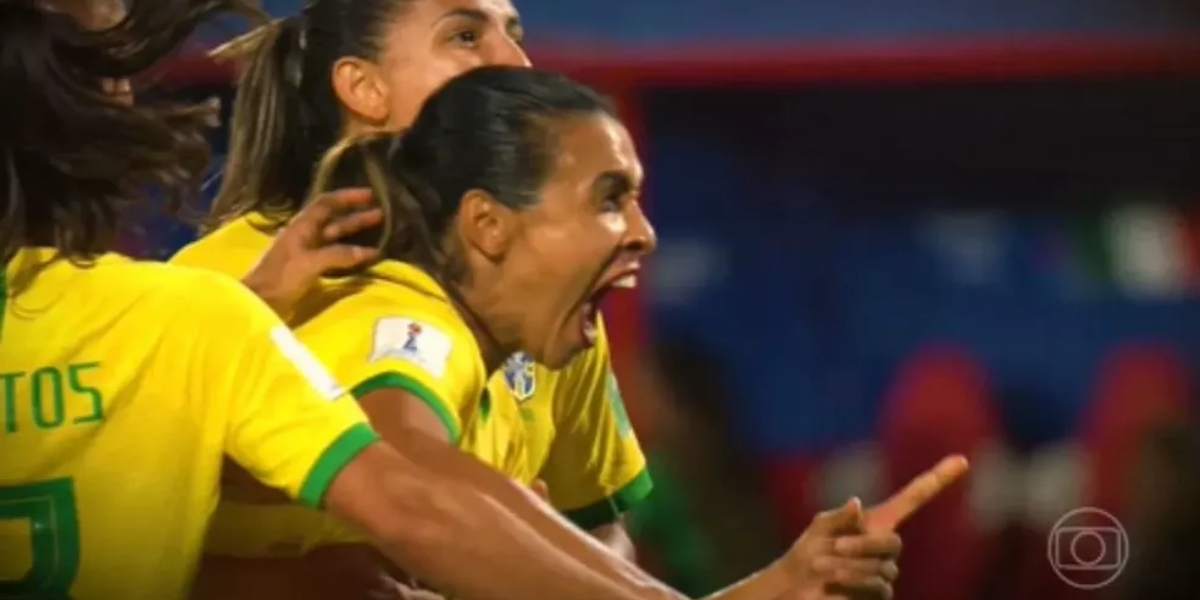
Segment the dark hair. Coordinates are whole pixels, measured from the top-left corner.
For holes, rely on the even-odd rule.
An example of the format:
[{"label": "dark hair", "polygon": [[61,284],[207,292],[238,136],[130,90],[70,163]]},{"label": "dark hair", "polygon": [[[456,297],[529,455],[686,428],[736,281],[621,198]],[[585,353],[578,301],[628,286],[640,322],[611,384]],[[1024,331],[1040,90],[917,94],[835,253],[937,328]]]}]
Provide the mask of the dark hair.
[{"label": "dark hair", "polygon": [[148,186],[157,188],[166,195],[167,209],[175,208],[198,193],[199,183],[209,159],[204,131],[214,124],[212,107],[161,105],[139,107],[125,104],[103,91],[104,81],[133,77],[168,56],[202,23],[220,12],[259,15],[249,0],[132,0],[126,18],[110,28],[90,31],[73,16],[50,9],[40,0],[0,0],[0,148],[0,263],[8,261],[21,245],[51,245],[70,260],[85,260],[112,249],[123,214],[144,202]]},{"label": "dark hair", "polygon": [[473,190],[482,190],[508,207],[519,208],[535,204],[556,155],[556,139],[551,124],[558,119],[591,114],[615,115],[612,106],[594,91],[561,75],[529,68],[494,66],[474,69],[451,80],[424,104],[411,128],[405,133],[375,134],[341,143],[328,153],[317,170],[314,192],[347,187],[371,187],[388,215],[382,228],[364,243],[380,246],[385,256],[418,265],[438,276],[454,279],[457,274],[443,247],[444,237],[464,195]]},{"label": "dark hair", "polygon": [[[250,40],[236,40],[229,45],[235,50],[221,57],[245,62],[234,103],[230,131],[230,149],[221,186],[211,212],[217,222],[249,211],[259,211],[278,224],[299,210],[311,185],[313,171],[322,155],[338,141],[342,133],[341,107],[332,85],[332,67],[342,56],[374,60],[381,50],[386,25],[398,16],[410,0],[310,0],[300,14],[271,24],[249,35]],[[238,57],[236,51],[250,47],[250,56]]]}]

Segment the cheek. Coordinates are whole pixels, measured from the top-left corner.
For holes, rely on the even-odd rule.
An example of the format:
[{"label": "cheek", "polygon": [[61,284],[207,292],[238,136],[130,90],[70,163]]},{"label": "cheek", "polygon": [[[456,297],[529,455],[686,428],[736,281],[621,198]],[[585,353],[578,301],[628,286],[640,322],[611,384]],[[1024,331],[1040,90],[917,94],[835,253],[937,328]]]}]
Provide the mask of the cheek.
[{"label": "cheek", "polygon": [[628,223],[623,213],[604,213],[600,219],[601,225],[614,240],[614,245],[619,244],[619,242],[625,235],[628,229]]},{"label": "cheek", "polygon": [[411,125],[424,102],[449,80],[470,69],[470,66],[463,66],[452,60],[434,55],[429,55],[425,62],[409,59],[402,68],[389,69],[387,83],[389,90],[389,123],[396,129],[406,128]]},{"label": "cheek", "polygon": [[598,228],[593,221],[590,227],[570,226],[541,227],[528,231],[522,240],[520,251],[513,256],[521,262],[527,278],[538,281],[541,287],[559,289],[576,296],[579,286],[585,286],[603,266],[612,251],[611,235],[606,228]]}]

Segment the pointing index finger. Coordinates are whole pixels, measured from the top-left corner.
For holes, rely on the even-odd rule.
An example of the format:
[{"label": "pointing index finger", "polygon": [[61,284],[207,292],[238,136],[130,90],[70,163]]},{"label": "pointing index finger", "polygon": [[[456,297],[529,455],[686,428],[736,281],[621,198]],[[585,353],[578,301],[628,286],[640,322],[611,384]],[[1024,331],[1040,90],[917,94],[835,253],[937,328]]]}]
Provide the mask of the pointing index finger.
[{"label": "pointing index finger", "polygon": [[898,492],[882,503],[870,509],[867,513],[867,531],[894,530],[914,513],[964,475],[968,469],[967,459],[961,455],[954,455],[943,459],[931,469],[919,475]]}]

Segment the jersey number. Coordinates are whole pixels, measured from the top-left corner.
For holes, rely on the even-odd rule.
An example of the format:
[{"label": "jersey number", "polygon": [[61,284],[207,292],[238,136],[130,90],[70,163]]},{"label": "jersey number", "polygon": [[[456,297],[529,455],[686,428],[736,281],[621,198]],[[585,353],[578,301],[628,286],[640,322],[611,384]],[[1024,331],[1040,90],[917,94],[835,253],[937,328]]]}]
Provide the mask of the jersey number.
[{"label": "jersey number", "polygon": [[[73,481],[69,477],[21,486],[0,487],[0,521],[27,521],[30,534],[32,563],[25,577],[15,580],[0,580],[0,600],[25,600],[30,599],[65,600],[78,573],[80,562],[80,536]],[[0,536],[0,548],[7,544]]]}]

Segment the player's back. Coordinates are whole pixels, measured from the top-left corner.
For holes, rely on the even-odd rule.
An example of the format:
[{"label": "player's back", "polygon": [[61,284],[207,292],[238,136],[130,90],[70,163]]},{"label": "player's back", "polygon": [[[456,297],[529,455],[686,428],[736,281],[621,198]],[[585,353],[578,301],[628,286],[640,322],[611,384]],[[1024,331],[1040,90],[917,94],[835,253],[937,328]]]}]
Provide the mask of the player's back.
[{"label": "player's back", "polygon": [[180,597],[192,575],[208,516],[213,508],[224,429],[206,426],[206,416],[187,402],[190,354],[203,350],[174,340],[187,340],[186,321],[165,316],[188,309],[180,300],[211,278],[206,274],[108,255],[83,268],[53,257],[51,250],[21,250],[9,264],[3,280],[8,289],[0,316],[0,537],[0,597],[7,600],[41,598],[167,600]]}]

